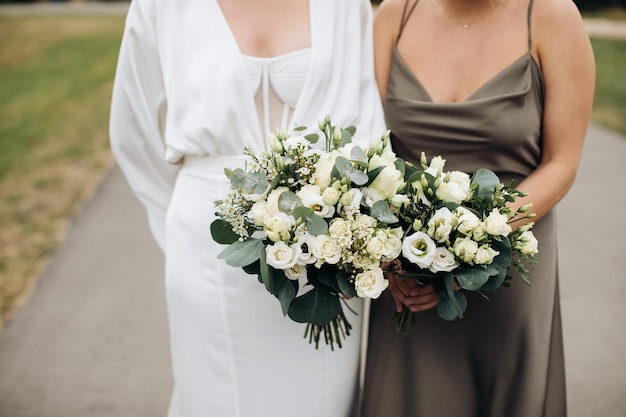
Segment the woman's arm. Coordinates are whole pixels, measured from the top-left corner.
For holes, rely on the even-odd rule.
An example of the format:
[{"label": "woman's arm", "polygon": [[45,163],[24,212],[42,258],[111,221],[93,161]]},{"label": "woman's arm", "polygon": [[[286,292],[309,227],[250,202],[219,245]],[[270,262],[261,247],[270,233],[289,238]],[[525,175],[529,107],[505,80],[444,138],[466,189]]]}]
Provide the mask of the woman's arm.
[{"label": "woman's arm", "polygon": [[528,197],[518,200],[517,205],[531,202],[536,215],[535,222],[552,209],[566,194],[574,182],[591,113],[595,83],[595,68],[593,52],[580,15],[574,3],[568,0],[535,1],[532,19],[532,28],[534,44],[534,51],[542,69],[545,82],[545,98],[542,137],[542,157],[538,168],[529,176],[519,184],[518,188],[528,193]]},{"label": "woman's arm", "polygon": [[150,227],[155,238],[163,251],[165,247],[165,215],[169,204],[178,168],[164,161],[165,146],[163,135],[165,115],[167,106],[157,48],[156,37],[152,23],[151,10],[147,9],[146,1],[134,0],[130,6],[120,52],[113,90],[110,121],[110,135],[111,147],[119,167],[123,172],[135,194],[147,208]]}]

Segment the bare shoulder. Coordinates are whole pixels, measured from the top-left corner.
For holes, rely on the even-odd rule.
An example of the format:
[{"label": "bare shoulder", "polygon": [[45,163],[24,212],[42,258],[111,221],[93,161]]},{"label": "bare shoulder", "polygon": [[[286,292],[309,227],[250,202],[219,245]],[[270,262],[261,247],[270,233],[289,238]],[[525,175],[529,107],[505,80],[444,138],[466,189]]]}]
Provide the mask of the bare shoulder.
[{"label": "bare shoulder", "polygon": [[411,0],[383,0],[377,8],[375,14],[375,30],[379,37],[383,35],[391,39],[395,39],[399,29],[402,16],[403,10],[407,1],[413,1]]},{"label": "bare shoulder", "polygon": [[578,32],[584,31],[584,24],[580,13],[575,3],[571,0],[534,0],[533,13],[533,26],[539,35],[553,36],[559,33]]}]

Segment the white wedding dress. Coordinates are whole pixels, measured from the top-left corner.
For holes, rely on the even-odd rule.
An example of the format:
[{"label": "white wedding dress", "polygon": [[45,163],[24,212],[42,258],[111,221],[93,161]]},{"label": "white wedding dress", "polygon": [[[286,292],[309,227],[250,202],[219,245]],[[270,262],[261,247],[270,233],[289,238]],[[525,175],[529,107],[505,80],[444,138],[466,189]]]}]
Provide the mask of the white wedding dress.
[{"label": "white wedding dress", "polygon": [[116,75],[111,114],[111,144],[117,160],[136,194],[147,207],[151,228],[166,257],[166,286],[175,388],[168,417],[345,417],[353,415],[358,388],[362,304],[358,299],[349,302],[358,315],[346,312],[354,330],[339,350],[320,345],[318,351],[303,338],[304,325],[283,317],[279,303],[254,276],[228,266],[216,256],[224,247],[213,242],[209,227],[214,218],[214,201],[224,197],[229,185],[222,169],[243,166],[242,150],[247,146],[258,152],[265,149],[264,131],[305,125],[316,131],[318,121],[329,113],[335,123],[357,126],[357,141],[364,145],[384,134],[384,123],[374,78],[371,45],[371,10],[368,0],[310,0],[312,47],[273,58],[242,57],[215,0],[186,0],[184,8],[175,0],[132,0]]}]

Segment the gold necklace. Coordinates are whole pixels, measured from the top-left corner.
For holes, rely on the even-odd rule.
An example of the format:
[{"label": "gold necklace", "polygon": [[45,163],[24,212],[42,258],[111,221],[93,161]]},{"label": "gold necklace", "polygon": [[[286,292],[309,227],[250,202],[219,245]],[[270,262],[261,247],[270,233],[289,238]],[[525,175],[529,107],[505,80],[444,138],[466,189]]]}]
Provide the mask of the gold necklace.
[{"label": "gold necklace", "polygon": [[474,20],[468,23],[464,23],[459,21],[451,15],[448,9],[444,0],[441,0],[440,3],[442,4],[444,12],[451,21],[456,24],[461,26],[466,29],[482,20],[495,10],[496,6],[500,4],[500,2],[498,2],[495,7],[492,3],[491,8]]}]

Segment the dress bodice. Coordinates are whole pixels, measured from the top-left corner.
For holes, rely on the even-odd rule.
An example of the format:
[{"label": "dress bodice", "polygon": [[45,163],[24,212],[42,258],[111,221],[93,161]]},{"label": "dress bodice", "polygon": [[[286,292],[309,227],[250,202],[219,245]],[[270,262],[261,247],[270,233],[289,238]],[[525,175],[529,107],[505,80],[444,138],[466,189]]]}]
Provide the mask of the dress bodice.
[{"label": "dress bodice", "polygon": [[289,123],[289,119],[295,107],[303,89],[309,72],[312,50],[308,48],[269,58],[244,55],[252,90],[255,95],[255,100],[261,128],[264,133],[277,129],[286,129]]},{"label": "dress bodice", "polygon": [[507,183],[514,178],[518,182],[532,172],[540,162],[541,150],[541,134],[544,92],[544,84],[541,70],[530,52],[522,56],[478,89],[466,101],[451,103],[434,103],[425,88],[404,62],[398,51],[394,49],[385,106],[385,112],[388,125],[392,132],[392,145],[399,156],[414,162],[419,162],[420,153],[425,152],[428,158],[440,155],[446,159],[446,170],[460,170],[471,173],[482,167],[490,169],[497,173],[502,181]]}]

